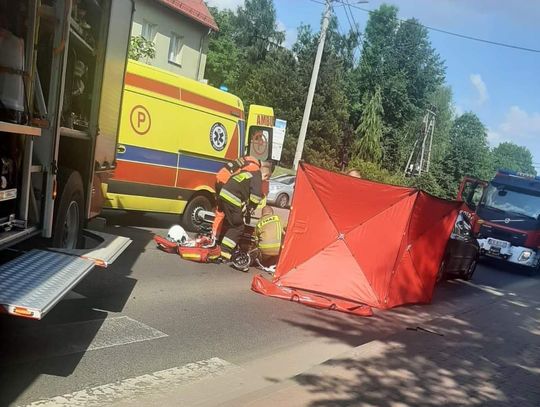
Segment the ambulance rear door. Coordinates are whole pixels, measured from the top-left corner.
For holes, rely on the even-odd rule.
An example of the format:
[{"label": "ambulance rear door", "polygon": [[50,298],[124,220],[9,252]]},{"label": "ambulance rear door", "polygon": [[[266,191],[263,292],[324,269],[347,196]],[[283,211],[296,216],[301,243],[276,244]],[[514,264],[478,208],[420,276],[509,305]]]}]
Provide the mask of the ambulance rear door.
[{"label": "ambulance rear door", "polygon": [[247,138],[248,154],[262,161],[269,161],[272,157],[273,134],[274,118],[274,113],[273,108],[259,105],[251,105],[249,109],[247,125]]}]

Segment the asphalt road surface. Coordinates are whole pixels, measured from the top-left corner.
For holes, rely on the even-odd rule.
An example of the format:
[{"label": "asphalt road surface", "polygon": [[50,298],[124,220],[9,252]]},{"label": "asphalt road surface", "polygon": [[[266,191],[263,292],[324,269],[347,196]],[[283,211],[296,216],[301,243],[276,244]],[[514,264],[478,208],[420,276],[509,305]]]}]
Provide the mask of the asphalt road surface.
[{"label": "asphalt road surface", "polygon": [[[253,365],[262,360],[273,362],[259,365],[278,381],[290,377],[343,351],[388,334],[411,315],[420,312],[436,316],[451,312],[457,307],[482,301],[482,291],[502,289],[515,283],[539,278],[481,265],[471,283],[445,282],[438,288],[432,305],[408,307],[378,314],[373,318],[361,318],[328,311],[318,311],[292,303],[255,294],[250,289],[252,277],[257,271],[242,273],[223,266],[198,264],[181,260],[179,256],[164,253],[156,249],[152,239],[154,233],[165,233],[168,227],[177,221],[173,216],[155,216],[117,212],[107,214],[108,225],[106,231],[130,237],[134,242],[108,270],[95,270],[75,288],[75,292],[59,304],[40,322],[2,316],[0,323],[0,406],[22,405],[168,369],[185,372],[202,361],[205,366],[219,367],[221,362],[237,366]],[[290,355],[303,355],[294,360]]]}]

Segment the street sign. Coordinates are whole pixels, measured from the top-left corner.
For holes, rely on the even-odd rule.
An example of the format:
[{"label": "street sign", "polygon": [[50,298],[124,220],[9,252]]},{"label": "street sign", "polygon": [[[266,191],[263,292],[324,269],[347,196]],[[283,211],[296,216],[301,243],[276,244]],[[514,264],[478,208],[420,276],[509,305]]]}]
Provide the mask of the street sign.
[{"label": "street sign", "polygon": [[275,125],[273,128],[272,159],[280,162],[285,135],[287,122],[285,120],[277,119],[275,121]]}]

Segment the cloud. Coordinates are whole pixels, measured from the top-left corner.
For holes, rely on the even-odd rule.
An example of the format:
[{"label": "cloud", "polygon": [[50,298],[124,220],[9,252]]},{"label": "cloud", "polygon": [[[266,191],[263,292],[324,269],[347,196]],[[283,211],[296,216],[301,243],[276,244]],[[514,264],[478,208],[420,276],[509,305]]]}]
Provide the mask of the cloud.
[{"label": "cloud", "polygon": [[217,7],[219,10],[228,9],[236,10],[237,7],[244,5],[244,0],[208,0],[207,2],[209,6]]},{"label": "cloud", "polygon": [[471,82],[477,93],[476,105],[480,106],[483,105],[489,98],[487,87],[480,74],[471,74],[469,78]]},{"label": "cloud", "polygon": [[502,122],[494,129],[488,130],[488,139],[491,144],[495,146],[502,142],[510,141],[529,148],[533,154],[535,162],[540,162],[540,112],[529,113],[518,106],[514,105],[509,108]]},{"label": "cloud", "polygon": [[285,40],[283,44],[286,48],[292,48],[292,47],[296,41],[297,37],[297,32],[296,28],[288,28],[282,21],[278,20],[277,23],[277,30],[285,32]]},{"label": "cloud", "polygon": [[457,104],[455,104],[454,107],[454,112],[455,116],[461,116],[465,111],[465,110],[461,105]]}]

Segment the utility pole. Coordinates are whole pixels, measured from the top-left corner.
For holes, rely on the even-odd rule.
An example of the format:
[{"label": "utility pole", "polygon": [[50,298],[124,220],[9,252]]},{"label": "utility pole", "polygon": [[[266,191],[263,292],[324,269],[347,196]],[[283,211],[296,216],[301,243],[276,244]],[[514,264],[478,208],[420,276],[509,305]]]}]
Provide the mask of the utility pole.
[{"label": "utility pole", "polygon": [[422,127],[414,144],[404,171],[404,176],[419,176],[425,173],[429,172],[430,168],[433,139],[436,115],[436,110],[434,107],[426,108],[426,112],[422,121]]},{"label": "utility pole", "polygon": [[322,22],[320,37],[312,74],[305,107],[300,131],[294,160],[294,169],[297,169],[302,156],[307,129],[309,122],[313,99],[316,87],[322,55],[324,48],[327,30],[331,14],[331,4],[332,0],[326,0],[326,6]]}]

